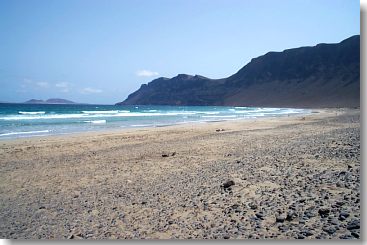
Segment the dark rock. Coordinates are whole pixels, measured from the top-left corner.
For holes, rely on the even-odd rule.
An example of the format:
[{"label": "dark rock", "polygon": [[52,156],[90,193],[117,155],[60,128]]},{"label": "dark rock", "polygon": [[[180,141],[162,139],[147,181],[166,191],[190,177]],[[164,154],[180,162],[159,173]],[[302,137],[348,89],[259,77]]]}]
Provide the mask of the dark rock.
[{"label": "dark rock", "polygon": [[286,219],[288,221],[292,221],[296,216],[297,218],[297,216],[296,212],[292,211],[289,211],[287,214]]},{"label": "dark rock", "polygon": [[257,208],[258,206],[254,203],[250,203],[249,206],[252,210],[258,209]]},{"label": "dark rock", "polygon": [[358,219],[354,219],[350,221],[349,221],[347,225],[347,229],[349,230],[353,230],[360,229],[360,221]]},{"label": "dark rock", "polygon": [[162,157],[168,157],[170,155],[166,154],[162,154]]},{"label": "dark rock", "polygon": [[341,211],[339,215],[339,220],[343,221],[344,220],[348,218],[349,217],[349,213],[345,211]]},{"label": "dark rock", "polygon": [[276,217],[276,222],[283,223],[285,221],[286,217],[283,215],[279,215],[277,216]]},{"label": "dark rock", "polygon": [[176,152],[174,152],[170,155],[173,156],[177,155],[176,154]]},{"label": "dark rock", "polygon": [[304,216],[308,218],[308,219],[316,216],[317,215],[310,210],[306,210],[304,213]]},{"label": "dark rock", "polygon": [[259,212],[255,214],[256,217],[260,219],[263,219],[264,215],[262,212]]},{"label": "dark rock", "polygon": [[338,237],[341,239],[353,239],[353,236],[345,234]]},{"label": "dark rock", "polygon": [[335,204],[336,206],[340,207],[344,205],[346,203],[343,201],[336,201]]},{"label": "dark rock", "polygon": [[230,236],[229,235],[225,235],[224,234],[223,239],[230,239]]},{"label": "dark rock", "polygon": [[336,231],[337,230],[333,227],[329,226],[328,227],[324,227],[323,230],[324,231],[331,235],[332,233],[333,235]]},{"label": "dark rock", "polygon": [[320,208],[318,211],[319,215],[323,218],[327,217],[329,215],[330,211],[330,209],[326,208]]},{"label": "dark rock", "polygon": [[351,235],[356,238],[359,239],[360,237],[360,235],[359,234],[355,232],[351,232]]},{"label": "dark rock", "polygon": [[313,232],[307,229],[306,229],[302,231],[301,234],[307,237],[310,236],[314,235],[313,234]]},{"label": "dark rock", "polygon": [[230,180],[222,184],[222,187],[225,189],[227,189],[236,184],[235,183],[233,180]]},{"label": "dark rock", "polygon": [[289,230],[289,227],[284,225],[279,225],[281,226],[278,226],[279,231],[285,232]]},{"label": "dark rock", "polygon": [[237,204],[235,204],[230,207],[230,208],[234,210],[235,210],[240,207],[239,206],[238,204]]}]

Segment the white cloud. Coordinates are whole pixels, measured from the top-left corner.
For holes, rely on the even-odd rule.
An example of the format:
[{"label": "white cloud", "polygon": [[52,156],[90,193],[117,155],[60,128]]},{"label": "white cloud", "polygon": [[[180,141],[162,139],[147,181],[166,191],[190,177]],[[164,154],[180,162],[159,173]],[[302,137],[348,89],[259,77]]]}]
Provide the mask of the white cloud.
[{"label": "white cloud", "polygon": [[81,91],[82,94],[87,94],[96,93],[100,93],[104,92],[100,89],[98,89],[87,87],[88,88],[83,88]]},{"label": "white cloud", "polygon": [[69,87],[70,84],[66,82],[59,82],[61,83],[56,83],[55,86],[59,88],[64,88]]},{"label": "white cloud", "polygon": [[49,83],[47,82],[37,82],[33,80],[28,78],[24,78],[22,83],[20,84],[21,90],[19,91],[25,91],[31,89],[44,89],[49,87]]},{"label": "white cloud", "polygon": [[140,70],[136,72],[136,75],[140,77],[149,77],[158,76],[159,74],[158,72],[146,70]]},{"label": "white cloud", "polygon": [[37,82],[36,85],[41,88],[45,88],[49,87],[49,84],[46,82]]},{"label": "white cloud", "polygon": [[68,93],[70,90],[70,86],[71,88],[72,84],[67,82],[58,82],[60,83],[56,83],[55,86],[56,87],[58,88],[60,92]]}]

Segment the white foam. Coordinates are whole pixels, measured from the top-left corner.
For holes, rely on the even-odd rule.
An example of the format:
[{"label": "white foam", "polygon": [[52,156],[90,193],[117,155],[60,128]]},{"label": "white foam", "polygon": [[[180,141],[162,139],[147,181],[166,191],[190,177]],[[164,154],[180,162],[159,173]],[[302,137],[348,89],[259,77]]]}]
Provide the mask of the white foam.
[{"label": "white foam", "polygon": [[17,113],[21,114],[30,115],[45,114],[45,111],[37,111],[31,112],[33,111],[30,112],[20,111]]},{"label": "white foam", "polygon": [[129,126],[133,127],[143,127],[156,126],[153,124],[134,124]]},{"label": "white foam", "polygon": [[[116,114],[120,112],[121,111],[115,110],[108,110],[104,111],[82,111],[82,113],[89,114]],[[127,112],[129,112],[128,110]]]},{"label": "white foam", "polygon": [[85,121],[86,123],[97,124],[105,124],[106,122],[106,120],[92,120],[90,121]]},{"label": "white foam", "polygon": [[43,133],[47,133],[51,131],[49,130],[42,130],[38,131],[30,131],[16,132],[12,132],[0,134],[0,136],[18,135],[30,134]]},{"label": "white foam", "polygon": [[87,115],[77,114],[50,114],[52,115],[47,114],[45,115],[33,115],[35,116],[29,115],[17,115],[1,117],[0,120],[31,120],[48,119],[58,119],[77,118],[81,118],[86,116]]},{"label": "white foam", "polygon": [[201,112],[199,113],[210,115],[215,115],[221,113],[219,112]]},{"label": "white foam", "polygon": [[204,118],[235,118],[238,116],[234,115],[225,115],[221,116],[201,116]]},{"label": "white foam", "polygon": [[243,114],[244,117],[251,116],[261,116],[273,114],[275,115],[290,114],[305,113],[305,110],[300,109],[282,108],[257,108],[254,110],[239,110],[231,111],[228,116],[228,112],[210,111],[177,111],[159,112],[152,110],[148,110],[148,112],[131,112],[127,110],[119,110],[97,111],[82,111],[82,113],[74,114],[56,114],[52,113],[44,114],[45,113],[40,111],[36,112],[20,112],[19,111],[20,115],[11,115],[0,117],[0,120],[10,121],[25,120],[40,120],[63,119],[82,119],[86,120],[96,118],[126,117],[143,117],[178,116],[186,117],[189,115],[198,115],[204,117],[220,117],[227,118],[235,117],[239,114]]}]

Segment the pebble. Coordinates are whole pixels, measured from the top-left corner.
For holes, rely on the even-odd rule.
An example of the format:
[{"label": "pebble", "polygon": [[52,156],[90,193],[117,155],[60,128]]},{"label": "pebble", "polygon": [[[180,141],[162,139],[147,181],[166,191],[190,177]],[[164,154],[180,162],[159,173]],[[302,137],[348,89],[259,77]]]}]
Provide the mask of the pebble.
[{"label": "pebble", "polygon": [[347,229],[350,230],[360,229],[360,221],[358,219],[354,219],[350,221],[349,221],[347,225]]},{"label": "pebble", "polygon": [[222,184],[222,187],[225,189],[227,189],[236,184],[235,183],[233,180],[230,180]]},{"label": "pebble", "polygon": [[318,211],[319,215],[323,218],[327,217],[329,215],[330,211],[330,209],[326,208],[320,208]]},{"label": "pebble", "polygon": [[279,215],[277,216],[276,217],[276,222],[283,223],[285,221],[286,217],[283,215]]},{"label": "pebble", "polygon": [[[69,173],[86,180],[90,176],[92,181],[83,187],[75,187],[59,191],[70,179],[65,180],[51,190],[45,185],[45,192],[39,192],[27,184],[18,190],[16,199],[4,192],[0,209],[3,226],[2,235],[11,238],[79,238],[78,233],[83,234],[80,238],[97,239],[113,238],[124,239],[146,238],[153,239],[153,234],[167,238],[194,239],[244,239],[250,237],[254,239],[306,239],[360,239],[360,146],[359,128],[349,123],[356,118],[345,116],[342,123],[331,118],[326,121],[316,121],[306,125],[316,131],[316,135],[294,124],[279,128],[279,134],[269,135],[262,130],[258,130],[250,143],[247,138],[253,131],[240,131],[233,135],[236,139],[219,149],[215,145],[201,148],[201,142],[194,147],[189,144],[181,149],[179,155],[171,151],[163,151],[167,146],[157,141],[150,148],[148,156],[144,156],[132,147],[125,151],[122,147],[115,150],[120,153],[131,152],[131,160],[125,160],[123,156],[115,162],[116,154],[108,162],[111,166],[103,164],[104,151],[97,149],[99,161],[93,168],[93,173],[86,169],[82,172],[72,169]],[[209,134],[217,140],[222,141],[223,134],[215,133],[213,129]],[[135,172],[128,168],[130,161],[142,168]],[[164,164],[160,168],[154,169],[157,155]],[[108,170],[118,169],[111,179],[108,175]],[[170,147],[176,147],[176,142],[170,141]],[[284,132],[290,133],[288,138],[282,137]],[[70,163],[75,160],[70,152]],[[43,168],[42,161],[39,157],[39,166]],[[207,140],[203,134],[199,140]],[[14,161],[14,164],[20,166],[20,161]],[[346,162],[352,166],[349,172]],[[5,166],[10,169],[13,164],[9,164]],[[74,193],[72,188],[77,188],[78,192]],[[219,159],[215,159],[213,155],[218,155]],[[53,226],[46,226],[48,221]],[[198,142],[194,139],[192,145]],[[81,162],[75,161],[75,166]],[[340,181],[340,187],[335,186]],[[164,160],[160,156],[169,158]]]}]

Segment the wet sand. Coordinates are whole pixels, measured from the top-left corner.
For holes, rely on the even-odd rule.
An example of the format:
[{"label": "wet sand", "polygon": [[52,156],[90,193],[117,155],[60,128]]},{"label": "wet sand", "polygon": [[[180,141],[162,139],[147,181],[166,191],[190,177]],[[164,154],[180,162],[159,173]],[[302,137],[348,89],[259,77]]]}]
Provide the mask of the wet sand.
[{"label": "wet sand", "polygon": [[0,141],[0,238],[65,239],[133,239],[137,238],[224,239],[337,239],[341,238],[354,239],[360,237],[360,109],[323,110],[304,116],[197,124],[96,133],[87,133],[64,136],[56,136]]}]

